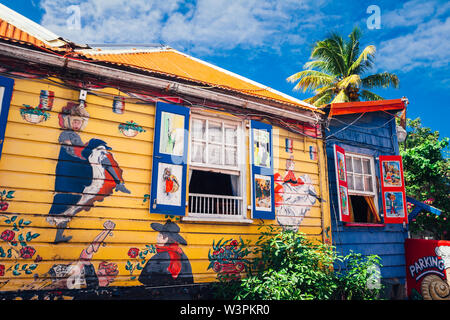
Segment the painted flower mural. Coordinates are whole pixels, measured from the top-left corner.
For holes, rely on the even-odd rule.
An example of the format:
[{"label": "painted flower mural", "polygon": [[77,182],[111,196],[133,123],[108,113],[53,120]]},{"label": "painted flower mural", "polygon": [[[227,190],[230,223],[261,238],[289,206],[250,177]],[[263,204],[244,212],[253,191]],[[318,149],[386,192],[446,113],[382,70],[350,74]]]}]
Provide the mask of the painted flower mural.
[{"label": "painted flower mural", "polygon": [[216,244],[213,240],[213,251],[209,250],[208,257],[210,263],[207,269],[211,269],[218,274],[218,280],[236,280],[241,278],[241,273],[246,271],[246,265],[249,261],[245,258],[250,252],[246,247],[241,237],[240,240],[230,239],[223,241],[223,239],[219,240]]},{"label": "painted flower mural", "polygon": [[[5,265],[0,265],[0,277],[3,277],[10,273],[14,276],[20,276],[24,274],[31,274],[37,268],[37,264],[27,262],[21,263],[20,260],[30,260],[36,255],[36,249],[28,243],[41,235],[30,231],[25,231],[25,228],[31,224],[31,221],[20,219],[17,215],[11,216],[1,215],[5,218],[3,224],[10,226],[0,233],[0,239],[3,241],[0,246],[0,259],[8,258],[13,259],[13,263],[8,267]],[[8,282],[0,282],[0,288]]]},{"label": "painted flower mural", "polygon": [[16,191],[12,190],[8,191],[4,189],[0,193],[0,211],[4,211],[3,212],[7,210],[9,206],[9,202],[8,201],[14,198],[14,192]]}]

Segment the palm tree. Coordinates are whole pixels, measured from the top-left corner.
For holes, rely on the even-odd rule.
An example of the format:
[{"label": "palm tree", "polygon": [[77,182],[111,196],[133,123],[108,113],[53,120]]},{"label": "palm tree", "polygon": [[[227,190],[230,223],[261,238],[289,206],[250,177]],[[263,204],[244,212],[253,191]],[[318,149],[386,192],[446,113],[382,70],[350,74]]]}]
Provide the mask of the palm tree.
[{"label": "palm tree", "polygon": [[373,67],[374,56],[376,51],[375,45],[367,45],[361,53],[360,46],[361,30],[357,27],[355,27],[346,42],[338,33],[333,33],[326,39],[315,43],[310,58],[311,60],[304,65],[305,70],[294,74],[286,79],[290,82],[298,82],[293,90],[314,91],[314,96],[304,101],[319,107],[329,103],[344,102],[366,100],[382,100],[382,97],[366,89],[370,89],[380,87],[385,88],[392,86],[397,89],[399,85],[399,78],[394,74],[386,72],[374,74],[363,77],[364,73]]}]

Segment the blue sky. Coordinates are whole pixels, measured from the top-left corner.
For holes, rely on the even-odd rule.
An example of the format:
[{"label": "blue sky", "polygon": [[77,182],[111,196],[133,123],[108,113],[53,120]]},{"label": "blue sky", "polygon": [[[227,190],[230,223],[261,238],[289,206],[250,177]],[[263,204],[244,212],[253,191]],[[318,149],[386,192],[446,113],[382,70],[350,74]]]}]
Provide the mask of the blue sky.
[{"label": "blue sky", "polygon": [[[388,100],[405,96],[409,99],[408,118],[420,117],[424,125],[440,131],[442,136],[450,137],[450,107],[450,2],[435,0],[378,1],[320,0],[199,0],[195,1],[163,0],[0,0],[0,2],[46,27],[58,35],[73,41],[83,43],[163,43],[181,51],[301,99],[308,98],[311,94],[292,90],[294,85],[285,81],[287,77],[300,70],[309,57],[312,45],[315,41],[323,39],[331,31],[336,31],[346,37],[356,25],[363,30],[362,45],[374,44],[377,49],[374,72],[390,71],[400,77],[400,88],[374,91]],[[367,22],[373,12],[366,12],[370,5],[377,5],[380,11],[380,29],[369,29]],[[79,9],[81,26],[75,28],[67,23],[74,11],[67,8],[74,5]]]}]

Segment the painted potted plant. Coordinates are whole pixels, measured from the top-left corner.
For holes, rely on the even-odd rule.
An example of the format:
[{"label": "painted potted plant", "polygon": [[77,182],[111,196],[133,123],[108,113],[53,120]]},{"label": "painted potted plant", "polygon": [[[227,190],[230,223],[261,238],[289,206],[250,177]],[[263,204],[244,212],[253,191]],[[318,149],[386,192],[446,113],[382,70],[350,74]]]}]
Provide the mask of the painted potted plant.
[{"label": "painted potted plant", "polygon": [[22,118],[28,122],[35,124],[38,123],[45,121],[50,117],[50,113],[45,111],[45,110],[38,107],[32,107],[28,105],[24,104],[22,105],[26,108],[22,108],[20,111]]},{"label": "painted potted plant", "polygon": [[126,121],[125,123],[121,123],[119,126],[119,131],[124,135],[128,137],[134,137],[139,133],[147,131],[141,126],[131,120],[132,121]]},{"label": "painted potted plant", "polygon": [[241,273],[245,271],[248,260],[244,258],[250,252],[244,245],[242,239],[238,241],[234,239],[230,239],[223,242],[222,238],[218,243],[213,242],[213,251],[208,251],[208,256],[210,263],[207,269],[212,269],[217,273],[219,278],[225,280],[235,280],[241,278]]}]

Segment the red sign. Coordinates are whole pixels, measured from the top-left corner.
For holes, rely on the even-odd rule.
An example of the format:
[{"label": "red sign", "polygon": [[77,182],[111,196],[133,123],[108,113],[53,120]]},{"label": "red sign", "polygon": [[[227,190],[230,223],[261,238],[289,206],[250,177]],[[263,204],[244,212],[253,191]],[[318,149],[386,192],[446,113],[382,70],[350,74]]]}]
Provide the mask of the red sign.
[{"label": "red sign", "polygon": [[405,239],[405,246],[406,271],[407,289],[407,294],[410,299],[439,300],[450,300],[450,241],[415,239]]},{"label": "red sign", "polygon": [[384,223],[408,223],[407,213],[405,187],[404,182],[402,162],[401,156],[379,156],[380,166],[381,187],[384,213]]}]

